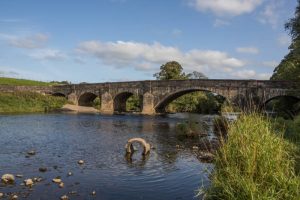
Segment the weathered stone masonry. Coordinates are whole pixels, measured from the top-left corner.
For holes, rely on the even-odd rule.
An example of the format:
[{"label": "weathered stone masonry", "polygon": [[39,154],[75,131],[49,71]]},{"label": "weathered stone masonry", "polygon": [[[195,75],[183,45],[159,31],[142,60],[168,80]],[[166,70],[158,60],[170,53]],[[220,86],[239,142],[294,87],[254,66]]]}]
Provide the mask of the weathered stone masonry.
[{"label": "weathered stone masonry", "polygon": [[300,82],[292,81],[279,81],[257,80],[234,80],[209,79],[205,80],[187,80],[145,81],[119,82],[88,84],[79,84],[63,85],[50,87],[0,86],[0,92],[27,91],[34,91],[47,94],[59,95],[63,95],[75,104],[84,106],[87,105],[99,96],[101,100],[101,112],[107,114],[111,114],[115,111],[126,111],[126,100],[132,95],[136,95],[140,97],[143,114],[153,114],[165,111],[165,107],[173,100],[182,95],[195,91],[207,91],[215,93],[225,97],[227,101],[234,103],[240,102],[243,100],[252,100],[257,104],[261,104],[275,97],[282,96],[292,96],[300,99]]}]

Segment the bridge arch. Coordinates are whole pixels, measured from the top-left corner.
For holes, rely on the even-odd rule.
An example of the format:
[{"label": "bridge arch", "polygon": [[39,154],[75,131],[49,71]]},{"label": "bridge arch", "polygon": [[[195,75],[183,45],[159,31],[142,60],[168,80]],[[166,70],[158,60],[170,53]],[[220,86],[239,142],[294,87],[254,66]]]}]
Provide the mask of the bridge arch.
[{"label": "bridge arch", "polygon": [[192,88],[194,89],[189,89],[176,91],[167,95],[167,96],[161,99],[154,107],[156,113],[163,113],[166,111],[166,107],[173,101],[178,98],[184,95],[194,92],[200,92],[211,93],[215,95],[216,96],[221,96],[224,100],[225,101],[228,99],[222,95],[221,95],[209,90],[200,88]]},{"label": "bridge arch", "polygon": [[81,94],[78,99],[78,105],[81,106],[93,106],[93,101],[98,97],[95,93],[89,92],[84,92],[86,93]]},{"label": "bridge arch", "polygon": [[68,97],[64,94],[59,92],[54,92],[56,93],[52,93],[51,95],[57,97],[63,97],[67,98]]},{"label": "bridge arch", "polygon": [[[113,103],[114,111],[117,112],[124,112],[128,111],[126,110],[126,106],[127,100],[130,98],[137,94],[135,94],[132,92],[125,91],[127,92],[122,92],[117,94],[114,98]],[[141,96],[138,96],[139,100],[138,98],[139,104],[139,112],[141,109],[142,104],[142,100]]]}]

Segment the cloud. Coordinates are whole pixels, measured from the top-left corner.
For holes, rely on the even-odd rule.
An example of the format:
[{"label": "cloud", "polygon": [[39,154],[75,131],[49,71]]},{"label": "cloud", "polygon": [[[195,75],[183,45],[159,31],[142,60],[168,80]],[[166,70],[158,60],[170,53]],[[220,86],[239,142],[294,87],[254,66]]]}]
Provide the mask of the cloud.
[{"label": "cloud", "polygon": [[62,52],[58,50],[52,49],[43,49],[36,51],[28,55],[31,57],[38,60],[64,60],[67,56]]},{"label": "cloud", "polygon": [[266,4],[263,10],[260,14],[259,21],[264,24],[270,24],[274,29],[277,28],[278,25],[280,21],[280,17],[282,13],[283,6],[283,2],[280,0],[270,0],[268,4]]},{"label": "cloud", "polygon": [[239,47],[235,50],[239,53],[243,53],[252,54],[258,54],[259,53],[259,49],[255,47]]},{"label": "cloud", "polygon": [[261,64],[264,66],[274,68],[279,65],[279,62],[277,61],[272,60],[274,61],[266,61]]},{"label": "cloud", "polygon": [[49,38],[48,35],[40,33],[34,35],[26,36],[18,36],[6,34],[1,34],[0,32],[0,39],[7,41],[9,45],[17,48],[32,49],[42,48],[45,45]]},{"label": "cloud", "polygon": [[231,74],[234,78],[243,79],[257,79],[266,80],[270,78],[271,74],[267,73],[257,73],[256,71],[252,70],[239,70],[241,71],[236,71],[231,73]]},{"label": "cloud", "polygon": [[190,71],[194,70],[204,72],[202,73],[210,72],[212,73],[218,71],[229,71],[235,68],[243,67],[245,63],[237,58],[231,57],[225,52],[210,50],[204,50],[194,49],[184,52],[177,47],[169,46],[165,46],[157,42],[152,44],[135,42],[131,41],[127,42],[123,41],[112,42],[90,41],[86,41],[79,44],[76,50],[76,52],[82,55],[88,55],[93,56],[100,60],[104,64],[118,68],[133,67],[138,70],[142,70],[146,71],[157,70],[157,67],[166,62],[171,60],[175,60],[179,62],[184,66],[185,70]]},{"label": "cloud", "polygon": [[213,26],[216,27],[218,27],[230,25],[230,22],[225,20],[219,19],[215,19]]},{"label": "cloud", "polygon": [[209,11],[218,16],[236,16],[248,13],[250,13],[255,10],[255,8],[261,4],[262,4],[263,0],[189,0],[189,5],[201,12]]},{"label": "cloud", "polygon": [[284,34],[280,35],[277,39],[278,44],[281,46],[286,47],[290,45],[291,44],[291,40],[290,36],[286,35],[287,34]]}]

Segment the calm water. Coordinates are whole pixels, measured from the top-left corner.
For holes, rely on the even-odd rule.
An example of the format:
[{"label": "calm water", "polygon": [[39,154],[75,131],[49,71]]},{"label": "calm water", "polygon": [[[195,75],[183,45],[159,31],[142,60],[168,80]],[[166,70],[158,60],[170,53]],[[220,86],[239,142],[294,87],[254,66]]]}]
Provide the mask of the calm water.
[{"label": "calm water", "polygon": [[[0,155],[0,175],[5,173],[22,174],[24,178],[16,178],[16,184],[12,186],[0,185],[0,192],[7,193],[18,193],[19,197],[25,196],[29,199],[58,199],[66,193],[71,199],[97,199],[106,200],[111,199],[122,200],[149,199],[154,200],[195,199],[195,193],[201,184],[208,185],[207,170],[212,166],[200,162],[192,148],[200,140],[178,141],[175,132],[175,124],[184,120],[185,116],[180,115],[151,117],[122,115],[116,116],[86,115],[58,114],[38,114],[34,115],[0,115],[0,144],[1,148]],[[146,159],[142,158],[140,148],[131,161],[126,161],[124,147],[128,139],[134,137],[141,137],[145,139],[155,147]],[[25,178],[43,177],[43,181],[34,185],[30,191],[28,187],[20,185]],[[57,184],[52,183],[52,179],[59,175],[66,186],[60,189]],[[211,123],[211,116],[193,116],[199,121],[204,120]],[[26,157],[28,150],[33,150],[37,152],[35,156]],[[39,167],[48,167],[48,172],[39,172]],[[177,144],[186,146],[179,150],[175,148]],[[76,163],[81,159],[86,163],[81,166]],[[96,191],[96,196],[90,195],[92,191]],[[73,176],[67,176],[68,172],[72,172]],[[75,190],[75,194],[67,194]]]}]

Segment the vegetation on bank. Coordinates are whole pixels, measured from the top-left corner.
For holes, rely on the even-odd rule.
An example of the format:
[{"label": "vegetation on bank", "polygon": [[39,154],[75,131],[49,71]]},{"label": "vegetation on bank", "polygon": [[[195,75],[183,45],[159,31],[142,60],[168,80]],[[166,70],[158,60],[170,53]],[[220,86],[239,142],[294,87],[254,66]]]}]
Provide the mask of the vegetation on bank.
[{"label": "vegetation on bank", "polygon": [[67,103],[67,102],[66,98],[62,97],[53,96],[38,94],[40,93],[30,92],[16,92],[14,93],[0,93],[0,113],[16,113],[25,112],[23,113],[32,112],[46,112],[57,109],[61,108],[63,105]]},{"label": "vegetation on bank", "polygon": [[211,187],[205,192],[206,199],[222,199],[226,200],[243,199],[300,199],[300,177],[295,174],[295,164],[296,146],[283,138],[284,133],[282,129],[275,129],[271,121],[257,114],[251,114],[249,115],[242,115],[237,121],[230,124],[227,137],[220,148],[215,158],[215,167],[211,177]]},{"label": "vegetation on bank", "polygon": [[69,84],[69,82],[65,81],[58,82],[58,81],[45,82],[41,81],[30,80],[24,79],[20,79],[4,77],[0,77],[0,85],[4,85],[19,86],[48,86],[62,84]]}]

